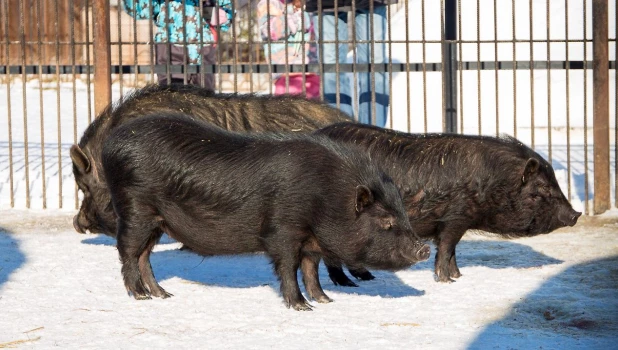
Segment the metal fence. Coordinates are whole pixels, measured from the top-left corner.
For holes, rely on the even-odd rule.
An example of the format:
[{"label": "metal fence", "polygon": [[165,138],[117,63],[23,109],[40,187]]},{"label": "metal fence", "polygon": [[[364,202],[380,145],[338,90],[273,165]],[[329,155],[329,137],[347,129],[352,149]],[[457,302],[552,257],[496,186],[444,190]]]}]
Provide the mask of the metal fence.
[{"label": "metal fence", "polygon": [[[595,0],[457,0],[410,0],[387,6],[385,16],[388,25],[383,41],[371,30],[367,41],[337,37],[331,41],[312,37],[298,42],[302,50],[309,44],[317,46],[317,62],[271,64],[267,48],[279,44],[296,44],[288,39],[262,39],[257,16],[258,0],[233,0],[234,22],[228,32],[217,31],[216,64],[157,64],[155,58],[156,44],[154,38],[158,30],[153,20],[138,20],[128,15],[120,0],[0,0],[0,82],[0,164],[0,207],[35,208],[78,208],[80,195],[72,179],[69,149],[100,110],[132,89],[157,80],[157,74],[183,74],[185,83],[190,75],[215,73],[216,89],[221,92],[274,93],[273,80],[278,76],[345,73],[351,81],[354,113],[358,118],[359,76],[369,72],[373,84],[377,73],[387,74],[389,107],[386,127],[411,132],[451,132],[492,135],[507,134],[517,137],[552,162],[564,191],[575,207],[586,212],[601,213],[613,205],[618,207],[617,132],[616,25],[617,10],[615,2]],[[361,63],[356,48],[366,42],[385,44],[386,61]],[[328,43],[347,44],[347,60],[326,64],[321,49]],[[301,30],[323,22],[325,11],[317,11],[310,23],[301,22]],[[353,33],[355,23],[350,15],[347,28]],[[373,88],[370,100],[375,107],[376,93]],[[164,0],[184,4],[189,0]],[[337,83],[337,105],[341,103]],[[324,83],[319,92],[324,97]]]}]

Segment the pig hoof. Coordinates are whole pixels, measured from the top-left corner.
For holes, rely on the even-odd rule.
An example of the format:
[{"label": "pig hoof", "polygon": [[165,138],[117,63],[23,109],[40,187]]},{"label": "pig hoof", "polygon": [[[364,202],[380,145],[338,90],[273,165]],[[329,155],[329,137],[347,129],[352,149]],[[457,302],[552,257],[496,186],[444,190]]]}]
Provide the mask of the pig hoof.
[{"label": "pig hoof", "polygon": [[169,293],[161,288],[161,290],[156,292],[157,293],[152,293],[153,296],[164,299],[169,298],[173,296],[173,294]]},{"label": "pig hoof", "polygon": [[334,279],[332,280],[335,286],[336,285],[347,287],[358,287],[358,285],[351,280],[346,277],[345,279]]},{"label": "pig hoof", "polygon": [[458,271],[454,271],[456,272],[451,272],[450,275],[451,278],[455,278],[456,279],[461,277],[463,275]]},{"label": "pig hoof", "polygon": [[325,295],[315,298],[316,302],[324,304],[333,302],[334,301],[327,296]]},{"label": "pig hoof", "polygon": [[349,270],[350,274],[356,278],[357,279],[365,281],[371,280],[375,279],[375,275],[374,277],[369,271],[365,270]]},{"label": "pig hoof", "polygon": [[436,282],[447,283],[451,283],[456,281],[452,279],[446,274],[437,273],[433,275]]},{"label": "pig hoof", "polygon": [[298,302],[291,305],[294,310],[299,311],[312,311],[312,306],[305,301],[303,302]]},{"label": "pig hoof", "polygon": [[151,296],[144,294],[134,294],[134,298],[137,300],[148,300],[152,299]]}]

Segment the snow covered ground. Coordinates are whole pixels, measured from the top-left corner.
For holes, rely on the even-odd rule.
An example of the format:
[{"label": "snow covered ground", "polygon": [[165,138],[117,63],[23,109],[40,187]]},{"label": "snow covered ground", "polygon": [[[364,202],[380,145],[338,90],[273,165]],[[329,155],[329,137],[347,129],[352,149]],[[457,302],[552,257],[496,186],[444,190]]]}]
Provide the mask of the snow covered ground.
[{"label": "snow covered ground", "polygon": [[171,299],[138,301],[127,296],[121,279],[120,266],[114,240],[104,236],[76,234],[71,225],[71,215],[65,211],[1,210],[0,218],[0,348],[11,344],[26,348],[171,348],[269,348],[292,349],[340,348],[387,349],[611,349],[618,343],[618,211],[614,210],[599,217],[584,217],[575,227],[532,238],[511,240],[468,234],[458,246],[458,260],[463,276],[451,285],[434,282],[432,269],[433,259],[397,273],[375,271],[376,280],[360,283],[358,288],[337,287],[330,282],[323,266],[319,269],[324,289],[335,302],[328,304],[315,304],[313,312],[299,312],[285,308],[278,292],[278,283],[266,257],[259,255],[203,258],[191,253],[178,250],[179,244],[167,238],[156,248],[151,258],[155,274],[164,288],[175,295]]}]

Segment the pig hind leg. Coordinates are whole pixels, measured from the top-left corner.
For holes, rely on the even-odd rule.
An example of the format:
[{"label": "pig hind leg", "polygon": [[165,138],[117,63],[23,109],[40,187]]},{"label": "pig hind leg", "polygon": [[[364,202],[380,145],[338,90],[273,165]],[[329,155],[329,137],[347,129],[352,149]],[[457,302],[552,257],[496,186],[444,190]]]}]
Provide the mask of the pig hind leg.
[{"label": "pig hind leg", "polygon": [[344,272],[341,264],[330,260],[325,258],[324,260],[330,278],[332,282],[336,285],[344,286],[349,287],[358,287],[358,285],[348,278]]},{"label": "pig hind leg", "polygon": [[360,267],[361,268],[349,268],[349,271],[351,275],[357,279],[365,281],[376,279],[375,278],[369,271],[364,268]]},{"label": "pig hind leg", "polygon": [[458,278],[462,276],[456,262],[456,252],[455,248],[453,248],[453,252],[449,261],[449,273],[451,278]]},{"label": "pig hind leg", "polygon": [[435,259],[435,272],[438,282],[454,282],[453,278],[457,278],[461,276],[461,274],[456,264],[455,253],[455,248],[462,237],[466,230],[454,227],[450,228],[446,226],[439,234],[437,240],[436,238],[437,251]]},{"label": "pig hind leg", "polygon": [[310,297],[320,303],[329,303],[333,301],[324,292],[320,284],[318,272],[320,257],[317,253],[309,253],[303,252],[301,260],[301,268],[303,275],[303,281],[306,290]]}]

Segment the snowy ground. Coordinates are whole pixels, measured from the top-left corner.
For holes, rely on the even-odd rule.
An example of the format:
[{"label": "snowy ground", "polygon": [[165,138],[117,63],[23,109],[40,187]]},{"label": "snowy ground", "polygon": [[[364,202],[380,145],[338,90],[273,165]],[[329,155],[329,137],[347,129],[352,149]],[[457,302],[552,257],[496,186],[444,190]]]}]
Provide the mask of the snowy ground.
[{"label": "snowy ground", "polygon": [[204,258],[178,250],[179,244],[165,238],[151,257],[155,274],[161,283],[174,297],[164,300],[137,301],[127,296],[122,283],[117,252],[112,239],[96,235],[79,235],[73,231],[70,211],[36,211],[2,210],[0,216],[0,346],[82,348],[169,348],[173,346],[191,348],[276,348],[307,349],[321,348],[504,349],[614,349],[618,338],[618,211],[612,211],[599,217],[586,217],[575,227],[532,238],[507,241],[469,233],[458,246],[458,259],[463,275],[455,284],[440,284],[433,281],[432,260],[396,273],[376,271],[377,280],[361,283],[359,288],[336,287],[328,279],[322,265],[320,272],[325,291],[335,301],[330,304],[315,304],[313,312],[298,312],[285,308],[278,292],[278,284],[266,257],[260,255]]}]

